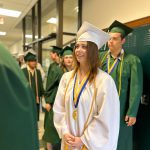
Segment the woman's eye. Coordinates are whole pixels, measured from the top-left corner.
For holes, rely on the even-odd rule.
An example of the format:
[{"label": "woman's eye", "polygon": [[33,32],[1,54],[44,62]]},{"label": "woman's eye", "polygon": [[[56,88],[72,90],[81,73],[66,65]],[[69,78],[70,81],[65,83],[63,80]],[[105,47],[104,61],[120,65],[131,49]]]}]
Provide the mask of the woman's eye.
[{"label": "woman's eye", "polygon": [[83,45],[82,47],[83,49],[87,49],[87,46]]},{"label": "woman's eye", "polygon": [[75,45],[75,49],[79,48],[79,45]]}]

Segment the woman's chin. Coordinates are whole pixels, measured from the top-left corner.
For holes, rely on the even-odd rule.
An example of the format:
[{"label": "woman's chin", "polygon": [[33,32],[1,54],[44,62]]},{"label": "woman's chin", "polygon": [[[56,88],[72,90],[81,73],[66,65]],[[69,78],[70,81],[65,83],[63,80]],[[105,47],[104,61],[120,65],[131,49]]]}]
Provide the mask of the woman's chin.
[{"label": "woman's chin", "polygon": [[77,59],[77,60],[80,64],[82,61],[82,59],[78,58]]},{"label": "woman's chin", "polygon": [[81,59],[77,60],[80,64],[85,64],[87,62],[84,60]]}]

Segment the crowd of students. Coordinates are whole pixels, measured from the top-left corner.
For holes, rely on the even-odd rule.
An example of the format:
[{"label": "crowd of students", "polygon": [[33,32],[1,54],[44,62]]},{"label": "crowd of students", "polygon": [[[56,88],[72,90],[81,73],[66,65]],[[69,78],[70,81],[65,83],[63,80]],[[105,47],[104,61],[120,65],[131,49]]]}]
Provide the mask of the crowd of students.
[{"label": "crowd of students", "polygon": [[[136,117],[142,93],[143,81],[142,67],[140,60],[137,56],[129,54],[123,49],[123,45],[125,42],[125,37],[133,30],[118,21],[114,21],[108,29],[108,33],[104,32],[88,22],[84,22],[78,32],[74,48],[67,46],[63,49],[56,46],[50,46],[50,59],[54,62],[49,65],[47,76],[46,85],[45,89],[43,86],[43,79],[45,78],[45,74],[41,66],[37,61],[37,53],[32,49],[30,49],[24,53],[24,59],[20,57],[18,66],[14,63],[12,57],[9,61],[2,57],[0,64],[0,67],[2,71],[1,75],[3,90],[0,99],[5,99],[8,104],[10,99],[14,106],[19,105],[10,109],[12,114],[14,113],[14,118],[18,117],[21,118],[19,125],[28,132],[26,133],[19,128],[21,132],[16,134],[16,140],[25,133],[24,142],[19,139],[21,143],[17,145],[13,144],[16,150],[24,150],[23,146],[28,143],[28,150],[36,150],[38,149],[36,120],[37,122],[39,119],[39,105],[43,96],[45,100],[45,107],[44,130],[43,140],[46,142],[46,149],[49,150],[118,150],[133,150],[133,126],[136,122]],[[108,43],[108,50],[98,52],[105,43]],[[6,125],[8,122],[4,120],[2,127],[6,130]],[[2,146],[0,143],[0,149],[4,146],[9,146],[4,143]],[[14,132],[7,130],[9,135]],[[32,127],[33,131],[29,134],[28,134]],[[23,112],[18,115],[18,113],[15,117],[15,113]],[[20,65],[22,71],[18,70]],[[4,141],[6,137],[2,134]],[[9,54],[2,52],[9,57]],[[13,130],[18,129],[13,126]],[[12,76],[12,72],[15,77],[14,79]],[[5,97],[6,93],[10,94]],[[22,104],[22,108],[18,103]],[[25,122],[24,127],[22,122]],[[31,138],[27,139],[28,135]]]}]

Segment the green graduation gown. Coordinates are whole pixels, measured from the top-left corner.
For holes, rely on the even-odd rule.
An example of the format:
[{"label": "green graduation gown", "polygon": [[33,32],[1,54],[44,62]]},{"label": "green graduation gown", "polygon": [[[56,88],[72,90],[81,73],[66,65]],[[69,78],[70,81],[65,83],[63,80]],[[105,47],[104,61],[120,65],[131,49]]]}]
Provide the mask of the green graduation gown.
[{"label": "green graduation gown", "polygon": [[[61,67],[60,69],[59,64],[55,63],[52,63],[49,68],[48,72],[46,88],[45,97],[46,104],[47,103],[51,104],[52,107],[54,103],[54,102],[58,87],[59,83],[63,73]],[[48,113],[46,110],[45,115],[44,125],[45,131],[43,136],[43,140],[54,145],[60,142],[60,140],[57,132],[54,126],[53,119],[53,109],[51,109]]]},{"label": "green graduation gown", "polygon": [[28,83],[27,83],[23,73],[19,67],[19,66],[12,56],[9,54],[8,50],[3,47],[1,43],[0,45],[0,98],[1,102],[0,107],[0,120],[1,118],[0,127],[0,150],[38,150],[39,145],[38,147],[37,125],[36,118],[35,103],[32,99],[33,95],[30,88]]},{"label": "green graduation gown", "polygon": [[[127,115],[131,117],[136,117],[138,111],[140,100],[142,94],[143,82],[143,77],[142,66],[140,60],[137,56],[130,54],[128,54],[124,53],[123,65],[122,72],[122,82],[120,97],[120,131],[119,135],[118,144],[117,150],[133,150],[133,137],[132,133],[133,127],[128,127],[125,122],[125,116]],[[118,90],[119,86],[119,82],[120,70],[121,61],[119,61],[119,62],[111,74],[110,74],[114,80]],[[104,61],[102,63],[101,61],[101,66],[102,70],[106,71],[107,69],[107,57],[105,57],[107,52],[109,51],[105,51],[100,53],[100,59]],[[112,65],[114,61],[114,59],[111,55],[110,57],[110,65]]]},{"label": "green graduation gown", "polygon": [[[35,76],[35,72],[33,76],[30,72],[31,82],[31,88],[33,92],[34,96],[34,100],[37,104],[37,120],[39,120],[39,103],[36,102],[37,93],[36,90],[36,85]],[[42,81],[41,72],[37,69],[36,68],[37,76],[37,81],[38,89],[38,93],[39,101],[40,99],[44,94],[44,90]],[[22,69],[29,83],[29,74],[27,68],[23,68],[25,69]]]}]

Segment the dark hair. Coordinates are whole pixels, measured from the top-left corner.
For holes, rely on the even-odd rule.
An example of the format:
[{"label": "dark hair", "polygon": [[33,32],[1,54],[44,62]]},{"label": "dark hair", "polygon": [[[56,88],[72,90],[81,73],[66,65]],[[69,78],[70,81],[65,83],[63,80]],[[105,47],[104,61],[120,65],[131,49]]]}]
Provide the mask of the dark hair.
[{"label": "dark hair", "polygon": [[54,50],[50,51],[55,54],[57,54],[57,56],[60,56],[60,53],[56,51],[52,51]]},{"label": "dark hair", "polygon": [[[100,61],[98,55],[98,48],[96,44],[92,42],[88,41],[87,42],[87,59],[89,60],[87,60],[90,67],[90,76],[89,80],[91,83],[96,76],[98,72],[98,69]],[[80,64],[77,60],[75,56],[75,49],[74,47],[73,55],[75,68],[75,72],[77,72],[78,68],[79,68]]]},{"label": "dark hair", "polygon": [[123,40],[125,37],[122,33],[118,32],[115,33],[120,33],[121,40]]},{"label": "dark hair", "polygon": [[121,39],[122,41],[125,37],[125,35],[124,37],[121,33]]}]

